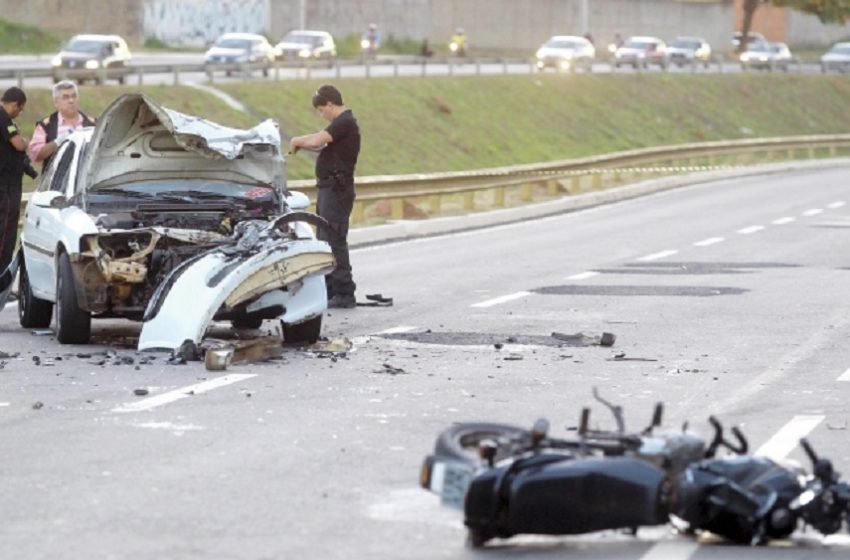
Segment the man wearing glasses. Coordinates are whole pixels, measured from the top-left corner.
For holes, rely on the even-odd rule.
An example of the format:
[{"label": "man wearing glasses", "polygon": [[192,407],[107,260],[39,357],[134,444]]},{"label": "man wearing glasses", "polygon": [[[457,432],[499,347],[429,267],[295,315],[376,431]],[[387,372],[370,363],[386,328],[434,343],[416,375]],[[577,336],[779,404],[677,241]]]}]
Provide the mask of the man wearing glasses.
[{"label": "man wearing glasses", "polygon": [[42,163],[45,168],[62,143],[71,133],[84,127],[94,126],[94,119],[91,119],[79,110],[77,85],[72,81],[64,79],[53,86],[53,100],[56,111],[36,124],[32,139],[29,145],[28,152],[32,161]]},{"label": "man wearing glasses", "polygon": [[352,308],[356,306],[355,291],[356,285],[353,280],[347,241],[349,222],[355,197],[354,173],[360,149],[360,134],[358,124],[351,111],[344,106],[341,93],[333,85],[322,85],[312,97],[312,105],[319,114],[330,123],[325,129],[315,133],[291,138],[291,153],[296,153],[300,148],[318,152],[315,169],[317,180],[317,213],[329,223],[331,232],[319,227],[317,238],[329,242],[336,262],[336,268],[327,277],[329,299],[328,308]]}]

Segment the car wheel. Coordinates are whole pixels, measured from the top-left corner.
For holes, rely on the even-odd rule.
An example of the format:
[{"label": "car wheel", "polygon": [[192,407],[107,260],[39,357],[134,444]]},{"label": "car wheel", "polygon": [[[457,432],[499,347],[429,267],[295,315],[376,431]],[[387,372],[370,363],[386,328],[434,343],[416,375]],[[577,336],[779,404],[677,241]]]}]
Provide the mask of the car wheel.
[{"label": "car wheel", "polygon": [[56,328],[58,341],[63,344],[85,344],[89,342],[91,330],[91,317],[89,313],[79,308],[76,295],[75,281],[68,253],[62,253],[59,258],[56,297]]},{"label": "car wheel", "polygon": [[262,317],[254,316],[250,315],[246,315],[241,317],[235,318],[231,320],[231,324],[234,329],[259,329],[262,325],[263,321]]},{"label": "car wheel", "polygon": [[38,298],[33,295],[25,264],[21,267],[19,283],[19,303],[18,308],[19,320],[22,327],[29,328],[44,328],[49,326],[51,321],[53,309],[53,304],[49,301]]},{"label": "car wheel", "polygon": [[284,342],[289,343],[306,343],[311,344],[316,342],[319,338],[321,332],[322,320],[322,315],[304,322],[296,324],[288,324],[281,322]]}]

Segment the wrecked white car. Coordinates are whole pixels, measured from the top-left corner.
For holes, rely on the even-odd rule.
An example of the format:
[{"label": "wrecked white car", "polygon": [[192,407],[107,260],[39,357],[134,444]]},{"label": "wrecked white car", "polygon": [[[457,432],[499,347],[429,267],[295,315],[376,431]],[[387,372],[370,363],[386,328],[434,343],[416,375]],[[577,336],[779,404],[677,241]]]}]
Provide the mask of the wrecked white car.
[{"label": "wrecked white car", "polygon": [[236,328],[257,328],[264,319],[280,319],[285,342],[312,342],[318,338],[327,301],[324,277],[335,266],[329,244],[317,240],[309,223],[320,227],[323,220],[307,212],[307,196],[287,191],[278,127],[270,119],[249,130],[235,130],[164,108],[142,94],[124,94],[104,111],[94,128],[75,133],[61,145],[27,206],[21,240],[18,316],[23,327],[48,327],[55,307],[55,330],[60,343],[87,343],[90,338],[92,318],[120,317],[143,322],[138,349],[178,349],[188,342],[198,345],[212,321],[231,321]]}]

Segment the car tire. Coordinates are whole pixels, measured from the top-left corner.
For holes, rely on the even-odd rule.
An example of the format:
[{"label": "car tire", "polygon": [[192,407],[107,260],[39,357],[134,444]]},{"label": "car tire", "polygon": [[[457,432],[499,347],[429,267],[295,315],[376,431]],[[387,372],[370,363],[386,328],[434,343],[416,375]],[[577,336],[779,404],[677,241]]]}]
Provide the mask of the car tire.
[{"label": "car tire", "polygon": [[319,316],[304,322],[296,324],[288,324],[281,322],[284,343],[304,343],[311,344],[316,342],[320,336],[323,316]]},{"label": "car tire", "polygon": [[19,301],[18,308],[19,320],[22,327],[27,328],[44,328],[49,327],[51,321],[53,310],[53,304],[49,301],[38,298],[33,295],[25,264],[21,265],[19,284]]},{"label": "car tire", "polygon": [[59,258],[57,279],[56,302],[56,328],[57,340],[63,344],[85,344],[89,342],[91,331],[91,317],[89,313],[79,308],[76,293],[75,280],[71,266],[70,259],[67,253],[62,253]]}]

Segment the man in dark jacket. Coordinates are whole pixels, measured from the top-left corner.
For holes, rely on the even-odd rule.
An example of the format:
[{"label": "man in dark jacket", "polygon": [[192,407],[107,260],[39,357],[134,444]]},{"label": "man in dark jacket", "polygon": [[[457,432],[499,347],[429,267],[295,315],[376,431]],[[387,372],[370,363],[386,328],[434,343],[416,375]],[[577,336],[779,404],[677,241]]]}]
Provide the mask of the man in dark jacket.
[{"label": "man in dark jacket", "polygon": [[24,160],[28,142],[13,121],[23,112],[27,99],[25,94],[20,88],[12,87],[5,91],[0,99],[0,273],[6,270],[12,259],[17,241],[17,234],[22,194],[22,176],[24,172]]},{"label": "man in dark jacket", "polygon": [[347,241],[350,216],[355,198],[354,173],[360,149],[360,134],[358,124],[351,111],[344,106],[341,93],[332,85],[322,85],[312,97],[312,104],[322,117],[331,122],[328,127],[316,133],[291,138],[291,152],[295,153],[301,148],[319,152],[315,167],[318,187],[317,213],[329,223],[331,231],[320,228],[317,237],[330,243],[337,267],[327,277],[330,308],[352,308],[356,306],[355,291],[356,285],[353,280]]},{"label": "man in dark jacket", "polygon": [[79,95],[76,84],[72,81],[63,80],[53,86],[53,97],[54,105],[57,110],[37,123],[28,151],[33,162],[42,163],[45,168],[62,143],[71,133],[84,127],[94,126],[94,119],[90,118],[79,110]]}]

